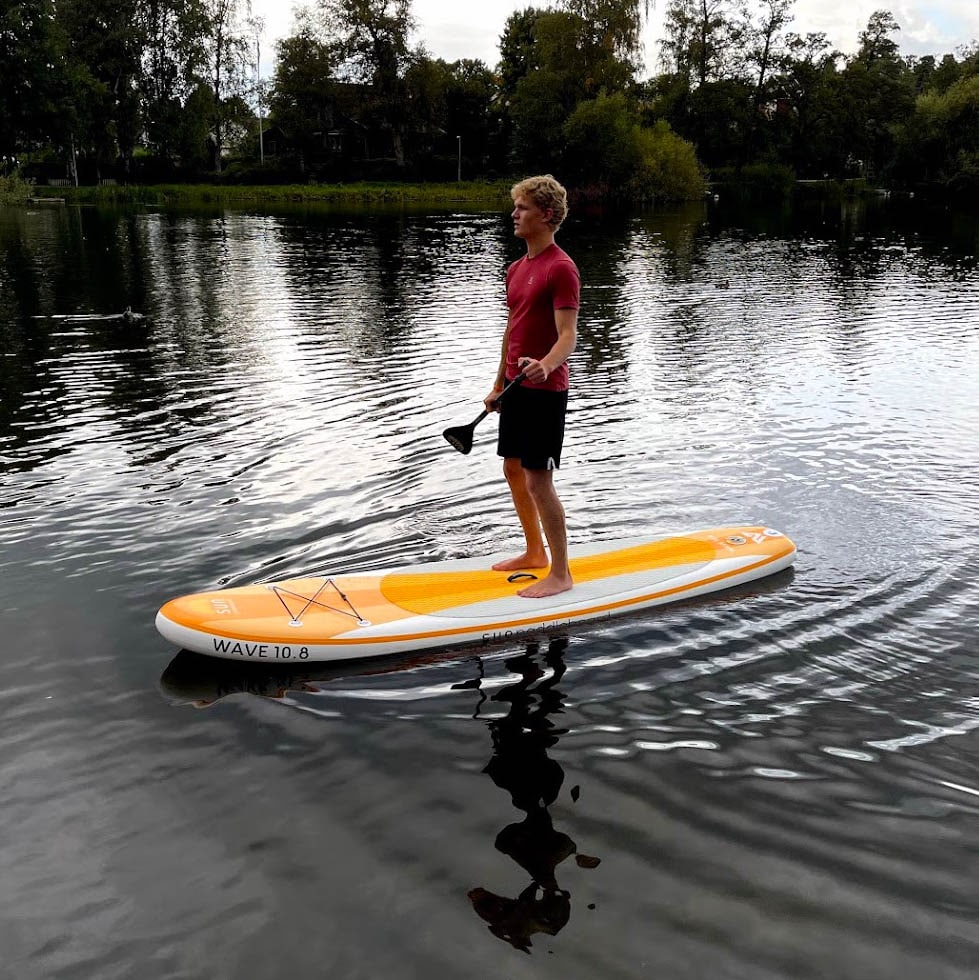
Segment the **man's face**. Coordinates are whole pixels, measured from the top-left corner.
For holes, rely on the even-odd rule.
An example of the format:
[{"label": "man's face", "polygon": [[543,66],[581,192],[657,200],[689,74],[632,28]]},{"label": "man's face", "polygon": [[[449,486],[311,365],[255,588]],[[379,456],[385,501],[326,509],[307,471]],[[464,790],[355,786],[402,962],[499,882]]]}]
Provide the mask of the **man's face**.
[{"label": "man's face", "polygon": [[523,195],[518,195],[514,200],[514,206],[512,214],[515,236],[522,239],[531,239],[549,231],[550,227],[548,222],[553,212],[549,209],[543,211],[529,198]]}]

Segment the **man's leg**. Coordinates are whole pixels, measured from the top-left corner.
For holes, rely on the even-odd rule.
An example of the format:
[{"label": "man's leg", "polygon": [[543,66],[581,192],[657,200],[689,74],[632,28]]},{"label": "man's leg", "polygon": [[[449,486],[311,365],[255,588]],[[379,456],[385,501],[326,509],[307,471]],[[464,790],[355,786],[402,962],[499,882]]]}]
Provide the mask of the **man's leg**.
[{"label": "man's leg", "polygon": [[545,578],[521,590],[519,594],[529,598],[549,596],[570,590],[573,585],[568,559],[566,521],[564,509],[554,487],[552,469],[529,470],[524,470],[528,490],[543,528],[550,552],[550,570]]},{"label": "man's leg", "polygon": [[492,566],[494,570],[508,571],[529,568],[547,568],[548,562],[541,531],[538,509],[528,485],[527,474],[518,458],[504,458],[504,473],[508,482],[515,509],[522,528],[526,544],[524,553],[514,558],[498,562]]}]

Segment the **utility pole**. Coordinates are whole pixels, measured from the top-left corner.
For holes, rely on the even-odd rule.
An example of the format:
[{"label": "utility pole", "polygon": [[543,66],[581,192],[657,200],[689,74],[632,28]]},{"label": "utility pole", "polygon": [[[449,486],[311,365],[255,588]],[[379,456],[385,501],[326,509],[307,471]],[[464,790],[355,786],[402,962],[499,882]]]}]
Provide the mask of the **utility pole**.
[{"label": "utility pole", "polygon": [[257,87],[257,101],[258,113],[259,135],[260,163],[264,166],[264,150],[263,127],[262,100],[262,86],[260,74],[260,43],[258,35],[256,35],[256,61]]},{"label": "utility pole", "polygon": [[256,84],[256,95],[258,122],[260,159],[260,163],[264,165],[264,150],[262,104],[262,84],[260,70],[260,61],[261,57],[260,42],[261,36],[264,30],[264,20],[260,18],[250,18],[248,23],[254,31],[256,56],[255,68]]}]

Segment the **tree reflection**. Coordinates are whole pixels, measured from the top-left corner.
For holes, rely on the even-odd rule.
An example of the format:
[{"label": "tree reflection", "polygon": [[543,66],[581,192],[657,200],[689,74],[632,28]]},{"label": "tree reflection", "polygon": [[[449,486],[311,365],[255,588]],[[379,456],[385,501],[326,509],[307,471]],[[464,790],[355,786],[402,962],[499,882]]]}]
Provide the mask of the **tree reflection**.
[{"label": "tree reflection", "polygon": [[[556,935],[570,919],[570,893],[558,885],[555,872],[559,864],[578,851],[573,839],[554,828],[548,808],[556,799],[564,781],[563,769],[546,753],[566,730],[556,727],[550,717],[562,711],[563,695],[557,687],[567,668],[562,657],[567,644],[565,639],[552,640],[542,657],[538,645],[532,643],[524,654],[506,661],[506,667],[520,679],[495,693],[491,700],[509,704],[506,716],[489,722],[494,754],[484,770],[500,788],[509,792],[513,806],[527,814],[522,821],[505,826],[496,837],[495,847],[531,875],[529,884],[514,898],[497,895],[479,886],[467,894],[477,914],[489,924],[490,931],[516,948],[529,953],[533,934]],[[578,864],[593,868],[599,861],[579,854]]]}]

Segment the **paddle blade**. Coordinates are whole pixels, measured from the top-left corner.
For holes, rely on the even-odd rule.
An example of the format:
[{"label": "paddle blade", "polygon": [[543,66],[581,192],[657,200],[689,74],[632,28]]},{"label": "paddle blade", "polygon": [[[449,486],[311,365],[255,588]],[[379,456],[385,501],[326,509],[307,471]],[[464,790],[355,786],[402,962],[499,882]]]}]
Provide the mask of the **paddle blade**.
[{"label": "paddle blade", "polygon": [[490,413],[484,409],[474,421],[467,426],[453,427],[444,430],[443,436],[456,450],[464,454],[468,454],[472,450],[474,432],[477,425]]},{"label": "paddle blade", "polygon": [[446,440],[454,449],[463,454],[469,454],[473,446],[474,425],[454,427],[444,430],[443,435]]}]

